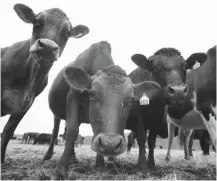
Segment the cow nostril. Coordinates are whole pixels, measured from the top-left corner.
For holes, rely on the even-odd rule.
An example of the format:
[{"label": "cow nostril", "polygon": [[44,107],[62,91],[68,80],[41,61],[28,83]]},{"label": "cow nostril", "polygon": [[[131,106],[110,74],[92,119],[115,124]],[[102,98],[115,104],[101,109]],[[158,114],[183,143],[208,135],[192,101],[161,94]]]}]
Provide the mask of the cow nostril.
[{"label": "cow nostril", "polygon": [[39,39],[38,41],[38,45],[43,48],[44,46],[44,45]]},{"label": "cow nostril", "polygon": [[169,94],[175,94],[175,90],[169,85],[168,87],[169,91]]},{"label": "cow nostril", "polygon": [[122,138],[119,143],[116,145],[116,149],[120,148],[120,147],[122,143]]},{"label": "cow nostril", "polygon": [[102,148],[104,148],[104,146],[102,142],[101,138],[99,138],[99,146]]}]

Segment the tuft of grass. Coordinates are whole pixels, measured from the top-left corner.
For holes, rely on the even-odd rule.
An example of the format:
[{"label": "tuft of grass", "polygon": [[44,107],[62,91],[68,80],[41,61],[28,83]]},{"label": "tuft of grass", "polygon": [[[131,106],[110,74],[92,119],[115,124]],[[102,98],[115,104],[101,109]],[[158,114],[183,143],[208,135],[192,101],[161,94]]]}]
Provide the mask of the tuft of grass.
[{"label": "tuft of grass", "polygon": [[[135,168],[137,163],[138,155],[138,148],[133,148],[130,155],[123,154],[117,157],[116,161],[112,162],[106,160],[106,167],[102,169],[98,168],[95,168],[95,161],[96,153],[91,150],[90,146],[84,144],[81,148],[76,148],[76,155],[79,162],[70,165],[68,174],[70,179],[85,180],[216,180],[216,153],[211,151],[209,156],[203,156],[201,151],[195,151],[193,160],[188,161],[183,159],[184,155],[183,150],[171,150],[171,162],[166,162],[165,160],[166,150],[155,149],[155,158],[156,168],[151,170],[147,169],[142,173],[137,173]],[[42,163],[42,159],[48,148],[48,145],[31,145],[21,144],[15,141],[10,141],[7,152],[5,162],[1,168],[1,180],[49,180],[56,168],[58,162],[63,152],[64,146],[55,146],[55,153],[52,159]]]}]

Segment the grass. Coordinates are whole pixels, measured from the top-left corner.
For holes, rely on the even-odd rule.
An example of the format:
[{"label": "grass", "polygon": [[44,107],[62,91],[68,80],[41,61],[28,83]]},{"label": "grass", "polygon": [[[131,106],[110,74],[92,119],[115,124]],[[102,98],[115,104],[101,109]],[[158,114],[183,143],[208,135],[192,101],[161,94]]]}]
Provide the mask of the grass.
[{"label": "grass", "polygon": [[[133,148],[130,155],[123,154],[117,157],[116,162],[110,162],[106,161],[106,168],[102,170],[94,168],[96,153],[91,150],[89,145],[85,145],[75,149],[79,163],[70,166],[69,171],[69,179],[76,175],[77,180],[150,180],[216,180],[216,153],[211,151],[209,156],[203,156],[201,151],[194,151],[194,157],[191,161],[184,160],[184,154],[182,150],[171,150],[171,162],[165,162],[166,150],[155,149],[155,154],[156,170],[149,170],[143,173],[137,173],[135,170],[135,166],[137,162],[138,152],[138,148]],[[56,167],[56,166],[64,148],[63,146],[55,146],[55,153],[52,159],[43,163],[40,161],[47,150],[48,145],[32,145],[22,144],[18,141],[11,140],[8,146],[5,163],[1,166],[1,180],[49,180]]]}]

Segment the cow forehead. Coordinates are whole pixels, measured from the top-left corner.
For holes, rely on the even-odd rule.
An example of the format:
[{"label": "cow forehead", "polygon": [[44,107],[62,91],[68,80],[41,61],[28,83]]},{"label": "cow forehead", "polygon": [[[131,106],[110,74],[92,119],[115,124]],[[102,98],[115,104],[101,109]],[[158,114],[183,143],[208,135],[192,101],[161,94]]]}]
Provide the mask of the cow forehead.
[{"label": "cow forehead", "polygon": [[185,62],[184,58],[181,56],[175,55],[171,56],[158,55],[154,56],[151,60],[153,65],[163,65],[165,67],[174,67],[181,64]]},{"label": "cow forehead", "polygon": [[92,89],[94,89],[100,91],[106,92],[110,91],[117,94],[124,94],[130,90],[133,90],[131,79],[127,76],[125,76],[114,74],[109,74],[111,75],[105,74],[103,74],[98,77],[92,82]]},{"label": "cow forehead", "polygon": [[63,21],[67,19],[68,19],[65,13],[61,10],[57,8],[53,8],[53,9],[46,10],[42,12],[37,15],[38,18],[43,18],[45,22],[46,21],[50,21],[53,20],[58,21],[56,20]]}]

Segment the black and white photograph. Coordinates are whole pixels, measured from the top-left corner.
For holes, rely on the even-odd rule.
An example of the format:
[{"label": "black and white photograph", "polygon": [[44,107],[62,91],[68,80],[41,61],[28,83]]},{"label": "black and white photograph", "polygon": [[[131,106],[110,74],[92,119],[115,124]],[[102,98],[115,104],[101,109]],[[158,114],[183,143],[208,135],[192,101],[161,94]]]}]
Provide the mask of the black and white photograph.
[{"label": "black and white photograph", "polygon": [[216,180],[216,80],[217,0],[78,0],[3,0],[0,7],[0,17],[1,27],[0,34],[1,106],[0,137],[1,147],[1,180]]}]

